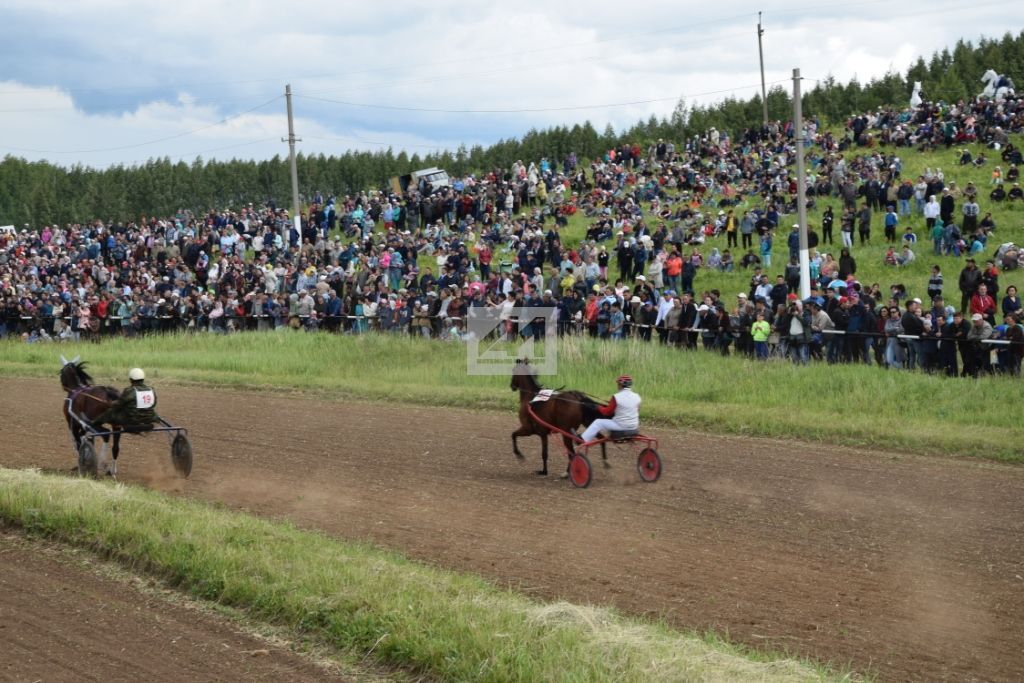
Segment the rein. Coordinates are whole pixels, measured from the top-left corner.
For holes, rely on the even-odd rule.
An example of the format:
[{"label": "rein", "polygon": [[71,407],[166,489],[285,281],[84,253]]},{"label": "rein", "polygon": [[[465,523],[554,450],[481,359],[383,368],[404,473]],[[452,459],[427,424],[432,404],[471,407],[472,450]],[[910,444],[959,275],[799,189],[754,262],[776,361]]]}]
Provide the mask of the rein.
[{"label": "rein", "polygon": [[100,403],[109,404],[109,400],[97,397],[86,392],[93,387],[89,385],[85,385],[69,391],[67,399],[69,403],[74,401],[77,397],[81,395]]},{"label": "rein", "polygon": [[[564,393],[559,393],[560,390],[552,390],[551,399],[555,399],[569,403],[574,403],[580,405],[588,405],[586,401],[579,400],[566,397]],[[588,398],[595,404],[602,407],[606,405],[603,401],[592,396],[586,392],[578,391],[578,393]],[[538,384],[538,390],[527,390],[527,393],[532,393],[534,398],[545,388]],[[527,403],[533,402],[531,398]]]},{"label": "rein", "polygon": [[527,410],[531,418],[539,424],[553,432],[556,432],[568,437],[578,443],[584,443],[582,439],[577,436],[550,424],[539,418],[528,402],[527,406]]}]

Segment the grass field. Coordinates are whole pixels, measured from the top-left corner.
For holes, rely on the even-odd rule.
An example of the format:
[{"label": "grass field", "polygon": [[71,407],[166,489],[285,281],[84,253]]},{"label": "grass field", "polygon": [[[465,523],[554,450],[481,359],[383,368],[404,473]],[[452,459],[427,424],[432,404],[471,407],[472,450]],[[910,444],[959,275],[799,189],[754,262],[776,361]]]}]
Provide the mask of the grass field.
[{"label": "grass field", "polygon": [[473,577],[434,569],[364,545],[338,541],[313,532],[134,487],[0,468],[0,522],[39,536],[81,546],[140,572],[152,574],[196,597],[241,610],[251,619],[288,629],[297,637],[326,645],[341,657],[355,657],[440,680],[463,681],[815,681],[841,678],[818,666],[734,649],[713,636],[685,634],[654,623],[628,619],[606,609],[536,602]]},{"label": "grass field", "polygon": [[[1020,380],[997,377],[961,380],[854,365],[794,367],[786,362],[762,363],[698,351],[684,352],[645,343],[571,339],[560,346],[557,376],[540,378],[549,386],[567,386],[602,397],[613,392],[612,379],[628,371],[644,399],[644,422],[737,434],[792,438],[821,443],[859,445],[930,454],[939,453],[1015,461],[1024,460],[1017,445],[1024,434],[1019,417]],[[101,344],[27,345],[9,341],[0,344],[0,374],[53,377],[55,388],[60,355],[80,355],[93,367],[98,381],[122,386],[128,366],[144,366],[156,387],[167,380],[233,387],[272,387],[321,393],[334,400],[365,399],[504,410],[509,412],[509,430],[515,429],[515,395],[509,389],[509,377],[468,375],[466,349],[462,344],[382,335],[355,336],[297,333],[287,331],[226,336],[156,336],[133,340],[115,339]]]}]

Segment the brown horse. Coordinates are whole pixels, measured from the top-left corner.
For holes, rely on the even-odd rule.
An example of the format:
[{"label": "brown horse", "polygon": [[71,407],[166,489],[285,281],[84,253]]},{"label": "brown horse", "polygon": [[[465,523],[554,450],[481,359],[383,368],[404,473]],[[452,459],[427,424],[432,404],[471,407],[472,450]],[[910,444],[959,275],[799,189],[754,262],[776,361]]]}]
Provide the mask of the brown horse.
[{"label": "brown horse", "polygon": [[[552,430],[538,422],[530,413],[531,408],[538,418],[544,422],[565,432],[572,433],[582,424],[588,424],[601,415],[597,412],[598,404],[586,394],[576,391],[553,391],[548,399],[531,403],[543,389],[536,379],[527,360],[517,360],[513,371],[510,388],[519,391],[520,396],[519,417],[521,427],[512,433],[513,449],[515,456],[520,459],[524,458],[517,445],[517,437],[535,435],[540,436],[542,447],[542,469],[535,473],[542,476],[548,475],[548,437]],[[573,451],[575,444],[571,437],[563,435],[563,442],[567,451]]]},{"label": "brown horse", "polygon": [[[77,357],[69,361],[61,357],[63,365],[60,374],[62,388],[68,393],[64,402],[63,413],[74,440],[74,446],[77,453],[87,435],[85,427],[71,413],[86,421],[91,421],[103,413],[121,394],[116,388],[108,386],[92,386],[92,378],[85,369],[85,363],[79,361]],[[112,461],[109,473],[116,476],[116,461],[119,455],[120,425],[110,425],[113,432]],[[110,444],[110,434],[101,437],[105,448]]]}]

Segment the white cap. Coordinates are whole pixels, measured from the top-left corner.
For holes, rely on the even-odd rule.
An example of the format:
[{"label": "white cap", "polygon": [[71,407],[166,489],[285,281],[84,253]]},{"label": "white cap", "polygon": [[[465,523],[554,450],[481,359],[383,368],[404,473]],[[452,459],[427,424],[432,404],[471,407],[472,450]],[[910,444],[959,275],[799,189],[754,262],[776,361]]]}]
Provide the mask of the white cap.
[{"label": "white cap", "polygon": [[144,371],[140,368],[133,368],[129,371],[128,376],[131,381],[141,381],[145,379],[145,375]]}]

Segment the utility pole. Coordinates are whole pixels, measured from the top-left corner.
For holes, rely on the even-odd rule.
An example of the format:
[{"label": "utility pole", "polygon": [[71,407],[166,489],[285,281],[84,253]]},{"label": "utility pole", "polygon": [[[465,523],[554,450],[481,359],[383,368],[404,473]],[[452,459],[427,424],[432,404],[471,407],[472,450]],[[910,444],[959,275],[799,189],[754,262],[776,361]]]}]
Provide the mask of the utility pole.
[{"label": "utility pole", "polygon": [[758,16],[759,16],[757,29],[759,53],[761,81],[762,97],[763,125],[767,127],[768,121],[768,108],[766,96],[766,89],[763,54],[762,41],[763,31],[761,23],[761,12],[759,11]]},{"label": "utility pole", "polygon": [[810,295],[810,281],[808,235],[806,204],[806,181],[804,155],[804,132],[800,83],[801,79],[799,67],[793,69],[794,134],[796,146],[797,198],[799,234],[800,281],[801,299],[807,299]]},{"label": "utility pole", "polygon": [[[295,150],[295,143],[302,140],[295,136],[294,128],[292,102],[292,94],[290,84],[287,84],[285,90],[288,126],[288,137],[281,140],[289,142],[289,153],[292,194],[292,213],[294,225],[297,232],[301,237],[301,217],[298,188],[297,168]],[[285,253],[288,253],[290,241],[287,228],[285,227],[283,237],[283,246]]]}]

